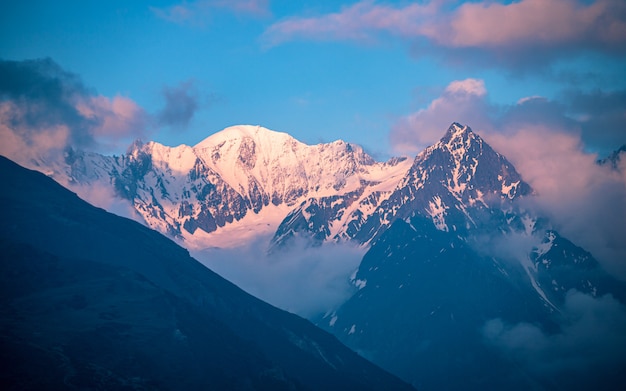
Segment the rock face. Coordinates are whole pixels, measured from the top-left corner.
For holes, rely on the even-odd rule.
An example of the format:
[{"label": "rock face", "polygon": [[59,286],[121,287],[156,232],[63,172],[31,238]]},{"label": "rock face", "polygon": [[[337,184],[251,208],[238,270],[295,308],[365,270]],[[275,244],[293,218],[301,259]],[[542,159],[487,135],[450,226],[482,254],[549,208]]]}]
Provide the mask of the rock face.
[{"label": "rock face", "polygon": [[[188,252],[164,236],[137,223],[111,214],[90,205],[42,174],[22,168],[0,156],[0,180],[5,186],[0,193],[0,205],[3,217],[0,227],[0,349],[3,365],[0,381],[6,390],[42,389],[172,390],[177,389],[274,390],[310,390],[381,389],[410,390],[410,386],[363,359],[328,334],[299,317],[277,309],[249,295],[189,257]],[[138,164],[136,174],[151,166]]]},{"label": "rock face", "polygon": [[[213,135],[193,147],[183,145],[171,148],[152,142],[146,144],[134,143],[122,157],[112,157],[89,153],[70,151],[65,162],[53,166],[53,177],[61,183],[86,187],[102,186],[112,187],[118,196],[129,200],[148,226],[166,234],[186,240],[191,247],[207,247],[219,245],[212,240],[210,233],[239,226],[244,227],[259,219],[268,224],[258,225],[256,234],[272,233],[293,207],[297,207],[308,200],[337,197],[349,199],[350,204],[365,202],[375,205],[387,196],[409,167],[409,162],[402,159],[394,159],[386,163],[377,163],[359,147],[342,141],[312,146],[305,145],[288,135],[256,126],[235,126]],[[327,235],[341,231],[340,225],[347,223],[335,215],[334,225]]]}]

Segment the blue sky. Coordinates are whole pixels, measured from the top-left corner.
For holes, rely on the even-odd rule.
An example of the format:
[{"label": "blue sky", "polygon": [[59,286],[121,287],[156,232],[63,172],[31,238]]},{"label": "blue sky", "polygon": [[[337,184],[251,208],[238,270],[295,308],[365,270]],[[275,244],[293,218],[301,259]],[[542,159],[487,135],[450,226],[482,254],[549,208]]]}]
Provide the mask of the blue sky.
[{"label": "blue sky", "polygon": [[[257,124],[290,134],[309,144],[341,138],[361,145],[380,160],[396,154],[413,154],[438,139],[451,121],[465,122],[480,133],[510,128],[508,113],[532,96],[535,105],[526,108],[527,118],[580,136],[584,150],[604,155],[626,142],[625,129],[617,124],[626,118],[626,7],[621,0],[541,0],[465,2],[444,0],[406,1],[278,1],[244,0],[75,2],[71,1],[4,2],[0,7],[0,58],[6,62],[49,58],[64,71],[77,76],[90,95],[108,99],[123,98],[136,105],[134,115],[141,116],[124,134],[105,143],[109,152],[122,152],[133,137],[156,140],[168,145],[194,144],[214,132],[235,124]],[[477,79],[483,86],[465,97],[445,96],[451,83]],[[449,103],[447,110],[428,109],[439,98]]]}]

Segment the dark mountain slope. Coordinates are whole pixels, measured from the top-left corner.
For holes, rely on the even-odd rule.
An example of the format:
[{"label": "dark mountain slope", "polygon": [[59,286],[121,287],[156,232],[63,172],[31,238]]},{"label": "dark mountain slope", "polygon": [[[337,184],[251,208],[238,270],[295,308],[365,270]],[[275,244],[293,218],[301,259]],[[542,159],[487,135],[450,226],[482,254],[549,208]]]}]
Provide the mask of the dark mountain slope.
[{"label": "dark mountain slope", "polygon": [[364,356],[422,390],[546,390],[625,389],[623,328],[626,324],[626,285],[607,274],[593,256],[552,229],[548,219],[524,210],[525,201],[533,197],[533,191],[508,161],[468,128],[454,123],[441,140],[418,155],[407,175],[389,198],[383,201],[363,226],[356,239],[373,241],[352,280],[358,291],[336,310],[326,314],[318,323]]},{"label": "dark mountain slope", "polygon": [[356,280],[361,289],[323,323],[347,344],[384,368],[413,383],[418,389],[437,390],[480,389],[533,389],[533,380],[526,377],[523,372],[494,349],[484,344],[481,329],[486,319],[501,318],[513,322],[525,320],[554,328],[540,298],[530,294],[522,281],[524,274],[522,268],[508,268],[506,275],[493,259],[481,257],[461,239],[449,233],[435,229],[426,217],[416,216],[408,222],[397,219],[365,256],[356,275]]},{"label": "dark mountain slope", "polygon": [[0,377],[3,389],[241,389],[249,390],[312,389],[411,389],[407,385],[356,355],[332,337],[301,318],[279,310],[247,294],[190,258],[187,252],[160,234],[132,221],[115,216],[89,205],[42,174],[24,169],[0,156],[0,205],[2,216],[0,227],[0,339],[3,365]]}]

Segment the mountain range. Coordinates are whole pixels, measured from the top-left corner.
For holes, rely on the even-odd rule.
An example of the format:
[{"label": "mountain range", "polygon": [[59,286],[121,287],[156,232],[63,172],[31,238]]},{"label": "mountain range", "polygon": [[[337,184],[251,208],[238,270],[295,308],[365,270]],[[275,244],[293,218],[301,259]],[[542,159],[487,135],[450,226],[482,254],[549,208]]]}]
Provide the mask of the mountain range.
[{"label": "mountain range", "polygon": [[[621,372],[626,357],[616,353],[617,359],[587,366],[563,365],[542,366],[552,358],[537,349],[522,357],[537,339],[564,338],[579,323],[571,308],[582,301],[606,303],[621,309],[626,299],[625,285],[605,272],[593,255],[561,235],[547,218],[531,209],[534,191],[509,161],[468,127],[453,122],[439,141],[411,159],[401,157],[378,163],[358,146],[341,141],[311,146],[299,142],[288,135],[253,126],[235,126],[213,135],[194,146],[166,147],[157,143],[134,143],[122,157],[69,150],[62,161],[37,161],[38,168],[61,183],[75,189],[103,187],[129,202],[146,225],[172,237],[190,250],[238,246],[266,236],[270,252],[280,251],[296,237],[318,247],[330,243],[349,243],[368,251],[351,278],[352,295],[344,304],[310,319],[333,334],[355,351],[422,390],[464,389],[621,389],[626,380]],[[520,330],[528,332],[533,338],[512,339]]]},{"label": "mountain range", "polygon": [[311,199],[327,200],[341,196],[345,211],[340,219],[334,216],[333,225],[320,234],[325,239],[337,239],[347,235],[353,222],[351,211],[358,206],[374,207],[389,195],[410,165],[407,159],[393,159],[385,163],[376,162],[359,147],[342,141],[312,146],[305,145],[284,133],[276,132],[257,126],[236,126],[224,130],[207,138],[193,147],[183,145],[172,148],[153,142],[145,143],[135,142],[123,156],[112,156],[68,150],[63,161],[38,162],[39,167],[62,184],[72,187],[97,187],[110,189],[116,196],[128,200],[147,226],[181,240],[187,248],[197,249],[236,246],[255,236],[272,234],[292,209]]}]

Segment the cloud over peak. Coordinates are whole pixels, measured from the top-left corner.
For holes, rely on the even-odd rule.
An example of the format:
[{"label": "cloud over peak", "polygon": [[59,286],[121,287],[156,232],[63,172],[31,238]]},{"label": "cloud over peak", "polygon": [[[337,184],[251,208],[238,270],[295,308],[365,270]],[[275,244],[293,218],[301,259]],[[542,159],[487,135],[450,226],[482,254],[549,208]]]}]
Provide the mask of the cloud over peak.
[{"label": "cloud over peak", "polygon": [[487,91],[485,87],[484,81],[480,79],[468,78],[469,79],[453,81],[445,88],[446,93],[457,95],[463,94],[479,96],[480,97],[486,95]]},{"label": "cloud over peak", "polygon": [[399,119],[393,126],[390,136],[391,142],[396,151],[402,153],[415,154],[428,146],[437,142],[452,121],[464,123],[476,128],[487,122],[486,117],[489,110],[491,110],[485,98],[487,91],[483,80],[468,77],[468,79],[452,81],[444,90],[440,97],[436,98],[426,107]]}]

